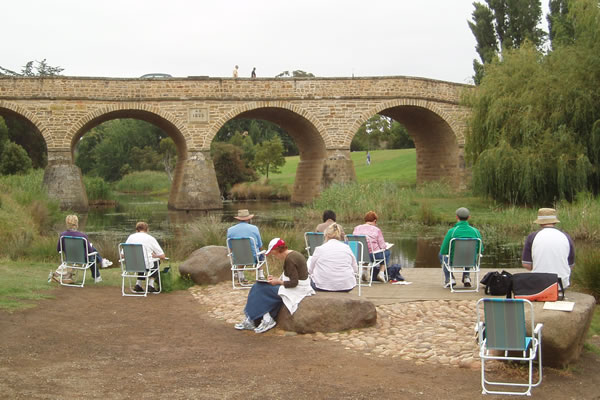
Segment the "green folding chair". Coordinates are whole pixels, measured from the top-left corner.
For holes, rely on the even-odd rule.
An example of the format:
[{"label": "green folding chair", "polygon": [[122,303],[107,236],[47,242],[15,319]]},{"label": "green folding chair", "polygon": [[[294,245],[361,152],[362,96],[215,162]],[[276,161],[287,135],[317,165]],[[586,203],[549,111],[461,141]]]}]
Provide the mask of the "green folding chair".
[{"label": "green folding chair", "polygon": [[96,258],[97,252],[88,253],[88,242],[84,237],[64,236],[60,239],[60,251],[61,263],[58,269],[60,271],[71,270],[74,282],[76,280],[76,271],[83,271],[81,283],[73,283],[71,284],[63,282],[63,273],[59,274],[59,280],[60,284],[65,286],[84,287],[87,271],[92,267],[97,269]]},{"label": "green folding chair", "polygon": [[316,248],[317,247],[323,244],[324,240],[324,234],[320,232],[305,232],[304,236],[305,240],[306,247],[305,248],[307,252],[308,257],[311,257],[313,255]]},{"label": "green folding chair", "polygon": [[[241,238],[227,238],[228,255],[231,265],[233,289],[251,288],[252,283],[246,283],[238,276],[236,277],[238,271],[246,272],[247,271],[254,271],[255,275],[255,279],[258,279],[259,271],[262,267],[267,277],[269,273],[267,259],[265,255],[265,249],[260,252],[253,237],[245,237]],[[238,284],[236,287],[236,280]]]},{"label": "green folding chair", "polygon": [[[543,324],[539,323],[534,327],[534,311],[532,303],[525,299],[508,299],[482,298],[477,303],[477,320],[478,340],[480,349],[479,354],[481,361],[481,381],[483,394],[531,395],[531,389],[539,385],[542,381],[542,332]],[[528,363],[528,377],[527,382],[509,382],[493,381],[486,378],[485,362],[489,360],[520,361]],[[525,304],[529,304],[531,321],[531,336],[527,336],[527,328],[525,318]],[[533,384],[533,361],[537,358],[538,363],[538,381]],[[481,304],[483,304],[483,316],[481,312]],[[517,390],[525,387],[524,391]],[[499,390],[491,390],[495,387]]]},{"label": "green folding chair", "polygon": [[[472,287],[459,289],[454,287],[455,286],[450,284],[451,292],[478,292],[479,288],[479,279],[481,256],[482,241],[478,238],[452,238],[449,244],[449,254],[444,256],[442,260],[442,268],[444,268],[449,272],[451,276],[455,273],[473,273],[475,276]],[[444,274],[442,279],[446,280]]]},{"label": "green folding chair", "polygon": [[[142,244],[119,243],[118,250],[120,257],[119,261],[121,266],[122,286],[122,296],[146,297],[148,293],[149,279],[156,272],[159,289],[153,294],[159,294],[162,290],[162,285],[159,271],[160,265],[149,257]],[[136,282],[139,279],[145,279],[144,292],[135,292],[132,286],[132,282]],[[129,290],[127,293],[125,289],[125,282],[128,281]]]}]

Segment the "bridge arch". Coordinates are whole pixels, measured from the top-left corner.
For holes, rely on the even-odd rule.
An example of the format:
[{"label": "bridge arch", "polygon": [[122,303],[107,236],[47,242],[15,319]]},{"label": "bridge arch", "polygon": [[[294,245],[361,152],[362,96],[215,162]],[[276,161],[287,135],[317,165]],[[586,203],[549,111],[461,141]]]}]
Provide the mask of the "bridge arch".
[{"label": "bridge arch", "polygon": [[47,128],[43,122],[37,116],[18,104],[0,100],[0,116],[5,115],[15,115],[26,120],[33,126],[38,130],[45,142],[47,147],[51,146],[52,138]]},{"label": "bridge arch", "polygon": [[229,120],[240,118],[265,120],[276,124],[285,130],[292,138],[298,147],[300,159],[296,173],[291,201],[295,203],[306,203],[318,195],[321,189],[323,176],[323,168],[328,152],[325,144],[329,141],[327,132],[323,124],[306,110],[298,106],[284,102],[252,102],[239,106],[225,114],[213,125],[207,138],[208,143],[204,143],[204,147],[210,147],[210,143],[214,138],[221,127]]},{"label": "bridge arch", "polygon": [[81,118],[72,125],[69,130],[67,136],[71,138],[70,146],[71,158],[74,163],[75,158],[74,154],[77,143],[83,136],[93,128],[104,122],[116,119],[128,118],[142,120],[150,123],[160,128],[174,141],[177,151],[177,161],[171,186],[169,198],[169,207],[174,207],[173,205],[177,203],[177,197],[181,190],[184,169],[183,166],[188,157],[188,148],[185,137],[186,131],[186,127],[172,115],[163,111],[157,107],[151,105],[141,104],[129,104],[125,103],[107,106],[97,109]]},{"label": "bridge arch", "polygon": [[454,185],[458,185],[462,182],[464,166],[464,157],[463,153],[464,139],[463,127],[459,121],[437,104],[424,99],[397,99],[379,104],[361,115],[352,125],[348,139],[351,140],[362,124],[375,114],[379,114],[391,118],[404,125],[415,144],[417,164],[417,185],[428,181],[445,180]]}]

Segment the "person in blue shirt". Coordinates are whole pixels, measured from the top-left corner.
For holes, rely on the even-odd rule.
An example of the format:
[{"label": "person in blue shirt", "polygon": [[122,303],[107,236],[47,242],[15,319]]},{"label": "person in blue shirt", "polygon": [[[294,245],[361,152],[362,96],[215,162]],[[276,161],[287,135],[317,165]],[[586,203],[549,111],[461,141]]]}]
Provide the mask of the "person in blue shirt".
[{"label": "person in blue shirt", "polygon": [[[240,209],[234,218],[240,222],[227,229],[227,239],[232,238],[242,238],[249,237],[253,238],[259,251],[263,245],[258,227],[250,223],[255,214],[249,214],[249,210],[245,209]],[[238,278],[241,281],[247,281],[242,271],[238,271]],[[265,279],[262,269],[259,269],[259,279]],[[252,250],[256,259],[255,249]]]}]

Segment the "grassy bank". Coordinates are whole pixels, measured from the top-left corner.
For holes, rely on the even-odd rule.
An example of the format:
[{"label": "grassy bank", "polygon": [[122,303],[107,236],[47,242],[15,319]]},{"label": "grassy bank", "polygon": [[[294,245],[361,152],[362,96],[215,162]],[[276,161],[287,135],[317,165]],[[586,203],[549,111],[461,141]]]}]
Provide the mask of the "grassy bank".
[{"label": "grassy bank", "polygon": [[142,193],[150,195],[159,195],[169,193],[171,183],[166,173],[161,171],[136,171],[126,175],[119,181],[115,183],[114,188],[117,191],[125,193]]}]

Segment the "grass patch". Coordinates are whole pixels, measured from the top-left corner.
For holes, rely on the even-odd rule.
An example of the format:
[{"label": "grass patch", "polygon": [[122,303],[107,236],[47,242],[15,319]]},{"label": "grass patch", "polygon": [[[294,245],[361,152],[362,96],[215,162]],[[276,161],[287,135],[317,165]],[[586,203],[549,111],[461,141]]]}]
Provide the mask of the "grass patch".
[{"label": "grass patch", "polygon": [[99,177],[94,177],[84,176],[83,179],[88,200],[93,202],[98,201],[104,201],[113,200],[114,196],[111,189],[109,184]]},{"label": "grass patch", "polygon": [[[371,151],[371,165],[366,165],[366,152],[355,152],[349,153],[353,161],[358,183],[364,183],[389,181],[400,182],[406,186],[414,186],[416,183],[416,153],[415,149],[398,149],[394,150],[377,150]],[[286,157],[286,162],[279,174],[269,174],[269,182],[276,183],[293,186],[295,180],[296,172],[299,162],[299,156]]]},{"label": "grass patch", "polygon": [[0,261],[0,275],[3,277],[0,280],[0,309],[12,311],[34,307],[37,301],[48,298],[52,298],[52,287],[47,281],[48,273],[53,268],[46,263],[34,262],[17,262],[4,259]]},{"label": "grass patch", "polygon": [[268,183],[263,181],[264,182],[246,182],[235,184],[232,188],[230,194],[232,199],[237,200],[289,200],[291,197],[292,186],[290,185],[269,181]]},{"label": "grass patch", "polygon": [[115,189],[120,192],[129,193],[160,194],[164,194],[169,192],[171,184],[166,173],[159,171],[137,171],[128,174],[115,184]]}]

